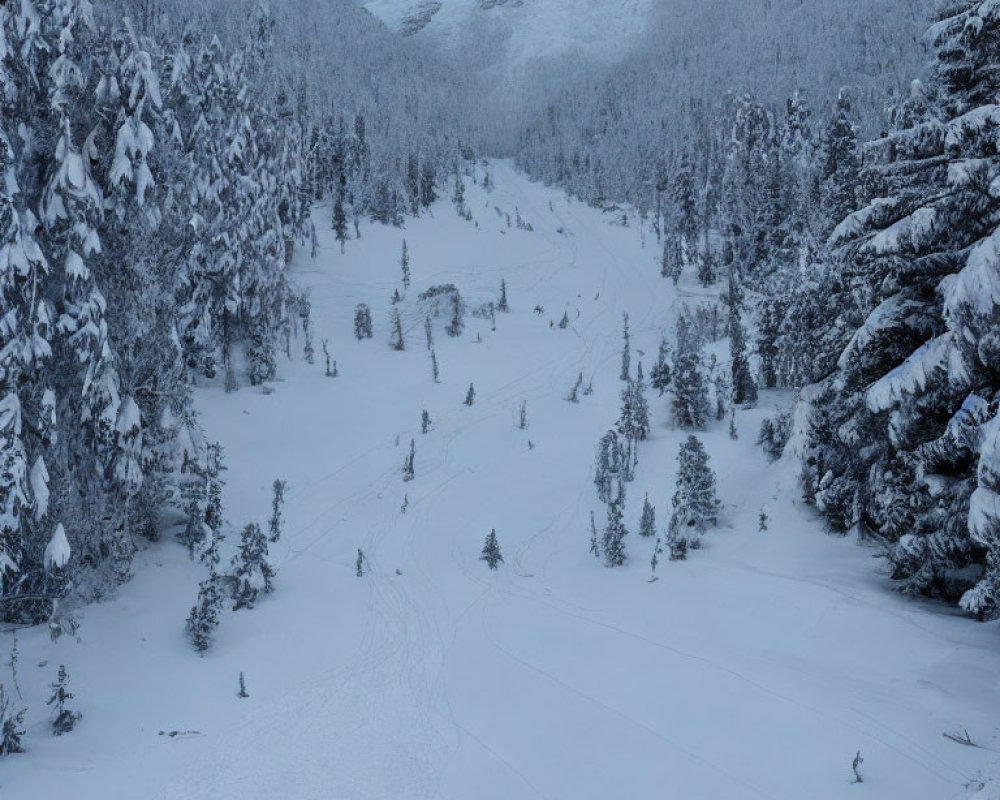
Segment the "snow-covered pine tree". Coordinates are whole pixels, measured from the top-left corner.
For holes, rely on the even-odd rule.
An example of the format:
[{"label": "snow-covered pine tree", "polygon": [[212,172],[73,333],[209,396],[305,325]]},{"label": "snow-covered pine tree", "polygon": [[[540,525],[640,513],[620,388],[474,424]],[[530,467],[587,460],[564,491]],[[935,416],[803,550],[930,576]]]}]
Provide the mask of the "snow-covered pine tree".
[{"label": "snow-covered pine tree", "polygon": [[666,337],[662,337],[659,347],[657,359],[650,373],[650,378],[652,387],[657,390],[661,397],[670,387],[672,374],[668,359],[669,353],[669,346],[667,342]]},{"label": "snow-covered pine tree", "polygon": [[752,406],[756,404],[758,397],[757,387],[751,374],[741,319],[742,296],[735,275],[731,275],[729,282],[729,295],[728,304],[729,316],[728,329],[730,345],[732,401],[735,405]]},{"label": "snow-covered pine tree", "polygon": [[197,603],[192,608],[187,619],[186,630],[196,650],[200,653],[204,653],[210,647],[214,637],[214,632],[219,624],[223,601],[223,597],[220,585],[220,578],[212,566],[209,576],[199,584],[199,589]]},{"label": "snow-covered pine tree", "polygon": [[708,464],[709,458],[698,437],[691,435],[681,445],[678,457],[678,469],[675,492],[672,499],[673,513],[669,524],[670,540],[685,539],[688,548],[698,548],[701,534],[709,527],[716,524],[720,504],[716,496],[716,477]]},{"label": "snow-covered pine tree", "polygon": [[620,380],[625,381],[631,380],[630,376],[631,372],[631,347],[629,325],[629,318],[627,312],[623,316],[623,347],[621,361]]},{"label": "snow-covered pine tree", "polygon": [[282,511],[285,497],[285,493],[288,489],[288,483],[279,479],[275,479],[272,485],[272,513],[268,525],[268,541],[271,543],[278,543],[281,535],[283,523]]},{"label": "snow-covered pine tree", "polygon": [[464,404],[471,407],[475,401],[475,391],[474,386],[471,382],[465,398]]},{"label": "snow-covered pine tree", "polygon": [[601,439],[599,443],[596,457],[594,482],[597,489],[598,498],[605,503],[610,503],[613,498],[612,492],[616,481],[623,481],[627,463],[626,449],[615,430],[609,430]]},{"label": "snow-covered pine tree", "polygon": [[408,482],[413,480],[415,476],[415,440],[411,439],[409,451],[407,456],[402,467],[403,482]]},{"label": "snow-covered pine tree", "polygon": [[260,590],[256,584],[258,576],[264,593],[272,593],[275,569],[268,562],[268,547],[267,538],[260,526],[255,523],[249,523],[242,530],[240,548],[233,557],[231,571],[234,581],[232,590],[233,610],[244,608],[252,608]]},{"label": "snow-covered pine tree", "polygon": [[427,350],[433,350],[434,345],[432,323],[429,315],[425,317],[425,323],[424,327],[425,331],[425,337]]},{"label": "snow-covered pine tree", "polygon": [[56,715],[52,721],[53,733],[58,736],[72,731],[82,715],[67,708],[65,704],[75,696],[67,690],[68,674],[64,665],[59,666],[56,682],[49,685],[53,692],[46,704],[53,706]]},{"label": "snow-covered pine tree", "polygon": [[404,238],[402,246],[402,252],[400,262],[402,273],[402,282],[404,289],[408,289],[410,286],[411,278],[409,253],[406,240]]},{"label": "snow-covered pine tree", "polygon": [[655,527],[655,510],[653,506],[650,502],[648,494],[645,496],[640,524],[639,534],[646,538],[654,536],[656,532]]},{"label": "snow-covered pine tree", "polygon": [[681,236],[668,233],[664,240],[661,261],[661,276],[665,278],[671,278],[676,286],[683,271],[683,249]]},{"label": "snow-covered pine tree", "polygon": [[356,306],[354,318],[354,334],[359,341],[364,339],[373,337],[372,317],[370,307],[363,303]]},{"label": "snow-covered pine tree", "polygon": [[857,207],[857,194],[859,166],[857,132],[850,117],[851,105],[847,89],[841,89],[831,116],[821,134],[819,153],[820,169],[818,177],[819,187],[819,207],[824,224],[821,235],[828,236],[836,225]]},{"label": "snow-covered pine tree", "polygon": [[480,559],[486,562],[490,570],[497,570],[499,565],[504,560],[499,546],[495,529],[494,528],[486,538],[481,554]]},{"label": "snow-covered pine tree", "polygon": [[706,248],[703,252],[699,254],[697,276],[700,284],[706,288],[711,286],[718,278],[717,274],[714,254],[710,248]]},{"label": "snow-covered pine tree", "polygon": [[591,535],[590,540],[590,553],[594,555],[597,559],[600,557],[600,549],[594,513],[591,509],[590,516],[590,531]]},{"label": "snow-covered pine tree", "polygon": [[25,752],[20,738],[25,735],[23,727],[26,708],[15,712],[12,708],[12,699],[1,683],[0,685],[0,756]]},{"label": "snow-covered pine tree", "polygon": [[623,521],[625,500],[625,490],[623,481],[617,481],[617,492],[608,504],[608,510],[607,523],[602,536],[602,548],[605,567],[618,567],[624,565],[626,558],[623,538],[628,534]]},{"label": "snow-covered pine tree", "polygon": [[709,405],[707,385],[702,366],[702,348],[700,338],[686,314],[681,314],[677,322],[677,340],[673,360],[672,378],[673,390],[673,411],[675,420],[678,425],[685,428],[704,429],[709,416]]},{"label": "snow-covered pine tree", "polygon": [[448,326],[446,326],[445,331],[450,337],[457,337],[461,335],[464,329],[463,312],[463,303],[459,291],[453,288],[448,294],[452,307],[452,319]]},{"label": "snow-covered pine tree", "polygon": [[501,279],[500,296],[496,309],[504,313],[509,313],[510,310],[507,297],[507,289],[505,279]]},{"label": "snow-covered pine tree", "polygon": [[348,224],[346,208],[346,176],[341,172],[336,183],[333,213],[332,224],[336,239],[340,244],[341,253],[345,253],[346,242],[348,238]]},{"label": "snow-covered pine tree", "polygon": [[403,333],[402,322],[398,309],[393,308],[392,317],[392,337],[391,346],[394,350],[399,351],[405,350],[405,342]]},{"label": "snow-covered pine tree", "polygon": [[[1000,36],[1000,13],[977,1],[950,5],[931,33],[937,51],[932,77],[933,106],[918,115],[903,115],[896,130],[865,148],[866,171],[883,196],[846,218],[830,236],[841,270],[849,322],[857,321],[834,375],[816,392],[806,468],[807,491],[836,530],[856,525],[885,544],[892,576],[901,590],[956,600],[974,585],[974,570],[985,561],[980,540],[971,536],[970,500],[984,452],[981,430],[996,414],[998,388],[995,331],[999,300],[988,287],[998,266],[994,242],[999,201],[986,189],[1000,172],[994,142],[1000,126],[990,110],[999,85],[990,65]],[[968,608],[982,614],[989,589],[966,595]]]}]

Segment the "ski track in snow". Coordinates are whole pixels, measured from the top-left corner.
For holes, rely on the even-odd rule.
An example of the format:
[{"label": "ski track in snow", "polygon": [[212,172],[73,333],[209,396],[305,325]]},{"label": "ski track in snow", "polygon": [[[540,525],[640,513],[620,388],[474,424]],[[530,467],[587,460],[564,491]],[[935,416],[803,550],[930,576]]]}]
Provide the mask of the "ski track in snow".
[{"label": "ski track in snow", "polygon": [[[948,799],[989,762],[989,750],[955,747],[940,732],[967,727],[987,746],[996,736],[995,631],[892,596],[874,575],[867,552],[821,534],[819,524],[790,502],[789,464],[767,465],[751,441],[767,409],[738,412],[742,440],[731,444],[722,424],[704,437],[719,477],[726,524],[683,564],[662,563],[659,582],[648,585],[645,565],[653,545],[632,534],[626,568],[607,571],[587,553],[590,510],[604,524],[590,475],[595,443],[617,418],[623,312],[648,375],[662,331],[670,332],[681,307],[717,296],[685,279],[677,289],[659,277],[656,240],[641,248],[634,213],[629,227],[520,176],[508,162],[493,162],[494,192],[468,182],[468,201],[480,227],[459,219],[446,200],[402,231],[368,226],[342,257],[319,208],[320,257],[297,256],[293,276],[311,290],[316,341],[328,337],[341,377],[325,379],[321,364],[287,363],[273,395],[207,388],[198,394],[207,427],[228,453],[226,512],[237,531],[246,518],[266,519],[272,478],[289,479],[284,538],[272,548],[277,590],[252,612],[226,613],[212,652],[198,660],[178,635],[198,577],[174,543],[159,544],[122,599],[85,610],[81,644],[59,642],[84,705],[118,693],[123,710],[107,716],[89,709],[74,736],[42,743],[43,712],[29,717],[32,754],[4,763],[0,795],[17,800],[59,796],[72,786],[78,800],[374,799],[633,798],[840,800],[849,792],[869,798]],[[494,297],[506,278],[513,313],[497,315],[496,326],[467,316],[464,336],[450,340],[438,320],[433,331],[443,381],[432,384],[420,309],[412,298],[401,304],[408,351],[393,354],[385,342],[402,238],[411,248],[412,295],[433,284],[454,282],[473,306]],[[668,520],[677,443],[686,435],[669,425],[668,400],[650,392],[652,440],[642,446],[625,522],[633,529],[644,490],[654,502],[661,531]],[[352,336],[353,308],[359,301],[372,305],[377,338],[359,343]],[[484,536],[495,526],[506,561],[494,574],[478,559]],[[41,632],[23,640],[25,665],[56,658]],[[859,747],[866,755],[865,784],[848,789],[851,758]],[[168,741],[153,732],[170,719],[199,733]],[[563,399],[581,372],[595,392],[574,405]],[[416,443],[416,479],[404,484],[399,471],[412,437]],[[116,660],[102,659],[103,636],[134,643]],[[534,233],[507,227],[493,206],[533,224]],[[245,669],[251,698],[237,701],[231,687]],[[772,531],[756,534],[756,510],[767,503]],[[516,428],[516,406],[527,401],[529,429]],[[358,547],[368,559],[364,578],[352,574]],[[420,408],[431,412],[432,430],[419,433]],[[477,389],[473,408],[460,402],[470,381]],[[549,325],[566,311],[571,319],[566,331]]]}]

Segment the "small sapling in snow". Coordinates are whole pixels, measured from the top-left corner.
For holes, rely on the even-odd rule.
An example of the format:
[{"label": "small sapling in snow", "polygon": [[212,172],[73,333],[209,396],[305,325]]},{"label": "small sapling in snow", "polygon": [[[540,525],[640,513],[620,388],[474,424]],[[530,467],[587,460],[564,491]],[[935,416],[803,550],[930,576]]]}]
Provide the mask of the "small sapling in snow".
[{"label": "small sapling in snow", "polygon": [[56,681],[49,685],[53,692],[46,704],[55,706],[56,715],[52,722],[53,733],[58,736],[72,731],[82,715],[66,708],[67,701],[72,699],[74,695],[67,690],[68,674],[64,665],[60,665]]},{"label": "small sapling in snow", "polygon": [[863,783],[863,779],[860,773],[860,768],[864,761],[859,749],[853,760],[852,767],[855,777],[854,781],[851,783]]},{"label": "small sapling in snow", "polygon": [[413,480],[415,476],[414,461],[415,463],[415,442],[412,438],[411,440],[409,452],[405,460],[402,468],[403,478],[403,482],[408,482]]},{"label": "small sapling in snow", "polygon": [[498,542],[495,529],[494,528],[486,538],[480,559],[485,561],[490,569],[494,570],[498,569],[498,565],[504,561]]}]

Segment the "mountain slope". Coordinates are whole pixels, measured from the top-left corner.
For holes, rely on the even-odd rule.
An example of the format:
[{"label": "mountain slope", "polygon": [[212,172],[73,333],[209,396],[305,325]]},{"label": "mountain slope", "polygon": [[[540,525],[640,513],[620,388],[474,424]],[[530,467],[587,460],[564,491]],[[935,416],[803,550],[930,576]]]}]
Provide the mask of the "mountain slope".
[{"label": "mountain slope", "polygon": [[[643,495],[648,491],[662,532],[669,517],[678,445],[688,435],[669,424],[668,400],[648,391],[653,426],[628,495],[625,568],[607,570],[588,553],[590,511],[603,523],[591,475],[595,443],[618,416],[622,313],[630,313],[634,354],[647,367],[682,304],[710,301],[722,287],[706,290],[685,275],[678,290],[658,276],[658,247],[634,215],[603,214],[525,179],[499,161],[491,194],[467,180],[468,222],[444,200],[404,230],[365,225],[342,256],[321,208],[318,256],[296,255],[294,276],[311,291],[314,332],[338,362],[337,379],[296,356],[267,391],[202,389],[197,400],[208,429],[220,438],[228,456],[224,507],[232,525],[224,565],[246,521],[267,519],[271,480],[289,480],[284,535],[271,551],[278,588],[252,611],[226,612],[212,649],[199,659],[182,634],[200,572],[177,542],[161,541],[143,553],[137,577],[112,601],[83,609],[79,641],[34,628],[21,634],[19,684],[29,707],[27,755],[6,758],[0,778],[4,798],[72,797],[76,800],[313,800],[382,798],[648,800],[669,794],[689,800],[840,799],[855,792],[880,800],[952,798],[995,754],[946,740],[941,732],[967,729],[976,742],[993,747],[996,733],[995,629],[892,594],[873,572],[869,551],[828,535],[800,505],[791,463],[768,464],[753,440],[764,415],[790,398],[765,392],[761,409],[737,411],[738,442],[721,422],[702,435],[725,502],[719,525],[687,562],[659,564],[657,582],[649,583],[653,543],[636,535]],[[432,328],[442,381],[432,381],[420,290],[453,282],[473,309],[495,298],[504,279],[512,313],[467,317],[464,336],[448,337],[439,318]],[[83,721],[71,736],[51,737],[43,697],[59,663],[67,664]],[[389,348],[389,323],[403,237],[408,243],[414,285],[400,304],[407,350]],[[495,527],[506,562],[494,574],[478,559],[483,539]],[[372,306],[377,338],[358,342],[351,330],[355,304]],[[416,480],[404,483],[400,471],[411,437],[416,443]],[[574,404],[563,399],[581,372],[595,391]],[[865,758],[863,786],[849,788],[851,760],[859,747]],[[363,549],[369,571],[355,577],[357,549]],[[528,428],[516,426],[519,403],[527,402]],[[245,674],[250,698],[236,697],[240,671]],[[757,530],[761,507],[770,514],[769,531]],[[421,434],[421,410],[428,409],[433,427]],[[474,406],[462,404],[471,382],[477,391]]]},{"label": "mountain slope", "polygon": [[494,46],[498,41],[503,43],[504,59],[510,67],[519,67],[535,60],[550,60],[569,54],[586,59],[609,61],[618,59],[641,39],[651,17],[655,4],[652,0],[623,0],[612,5],[599,0],[370,0],[364,6],[391,27],[405,35],[419,34],[436,42],[458,47]]}]

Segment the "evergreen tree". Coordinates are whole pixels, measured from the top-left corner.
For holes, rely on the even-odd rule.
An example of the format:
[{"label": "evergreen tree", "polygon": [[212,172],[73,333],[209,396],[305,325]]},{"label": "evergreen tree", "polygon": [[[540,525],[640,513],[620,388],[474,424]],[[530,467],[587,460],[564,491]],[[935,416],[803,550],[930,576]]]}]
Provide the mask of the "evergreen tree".
[{"label": "evergreen tree", "polygon": [[405,343],[403,333],[401,317],[399,313],[398,309],[393,309],[392,322],[393,337],[391,345],[394,350],[399,351],[405,350]]},{"label": "evergreen tree", "polygon": [[625,381],[630,381],[630,360],[631,356],[629,324],[628,314],[626,312],[623,319],[623,347],[621,365],[620,380]]},{"label": "evergreen tree", "polygon": [[615,482],[625,481],[625,474],[627,470],[628,460],[625,447],[622,443],[616,431],[610,429],[600,440],[596,457],[594,481],[599,499],[605,503],[610,503]]},{"label": "evergreen tree", "polygon": [[825,223],[822,235],[829,235],[835,226],[857,207],[855,188],[857,184],[859,168],[857,132],[850,118],[851,106],[846,89],[841,89],[833,113],[821,137],[820,152],[819,195],[821,216]]},{"label": "evergreen tree", "polygon": [[661,261],[661,276],[665,278],[671,278],[676,286],[683,271],[683,248],[680,236],[668,234],[664,240]]},{"label": "evergreen tree", "polygon": [[345,207],[346,199],[346,178],[342,172],[337,182],[333,211],[333,227],[336,239],[340,244],[342,255],[345,251],[345,247],[348,236],[348,230],[347,215]]},{"label": "evergreen tree", "polygon": [[688,547],[697,547],[702,533],[710,526],[716,524],[719,505],[715,490],[716,482],[715,474],[708,465],[709,458],[698,438],[692,435],[681,446],[678,457],[679,465],[675,493],[672,500],[673,512],[669,527],[671,540],[684,538]]},{"label": "evergreen tree", "polygon": [[212,568],[209,577],[200,583],[197,603],[192,608],[187,620],[186,629],[196,650],[200,653],[204,653],[210,646],[213,640],[214,632],[220,621],[219,616],[222,609],[223,597],[220,588],[220,578]]},{"label": "evergreen tree", "polygon": [[583,372],[579,373],[575,382],[569,393],[565,398],[568,402],[574,403],[578,403],[579,401],[578,393],[583,383]]},{"label": "evergreen tree", "polygon": [[285,494],[288,488],[288,484],[284,481],[275,479],[272,485],[273,492],[272,501],[272,514],[269,520],[269,530],[268,541],[271,543],[277,543],[280,538],[283,524],[282,511]]},{"label": "evergreen tree", "polygon": [[446,326],[445,331],[449,336],[454,337],[460,336],[464,330],[463,311],[463,304],[459,292],[453,288],[449,293],[449,298],[452,305],[452,318],[450,324]]},{"label": "evergreen tree", "polygon": [[257,523],[248,523],[242,531],[240,548],[233,558],[232,565],[234,610],[253,607],[259,591],[256,585],[256,579],[259,575],[264,593],[272,593],[275,569],[267,562],[268,554],[267,538]]},{"label": "evergreen tree", "polygon": [[356,338],[360,341],[365,338],[372,338],[373,334],[371,310],[367,304],[358,304],[355,309],[354,322],[354,331]]},{"label": "evergreen tree", "polygon": [[504,313],[509,313],[510,309],[508,304],[506,284],[505,279],[501,279],[500,298],[497,307],[498,310]]},{"label": "evergreen tree", "polygon": [[706,248],[700,255],[698,262],[698,269],[697,276],[699,281],[703,287],[710,287],[717,279],[714,257],[710,249]]},{"label": "evergreen tree", "polygon": [[464,404],[471,407],[474,403],[475,399],[475,391],[474,387],[471,382],[468,391],[464,401]]},{"label": "evergreen tree", "polygon": [[420,200],[421,204],[424,208],[428,208],[434,203],[437,198],[435,186],[436,180],[435,167],[433,163],[430,159],[425,159],[422,165],[420,181]]},{"label": "evergreen tree", "polygon": [[432,371],[433,379],[435,383],[439,383],[439,367],[438,362],[436,358],[436,352],[432,349],[431,353]]},{"label": "evergreen tree", "polygon": [[11,699],[1,683],[0,685],[0,756],[25,752],[20,739],[26,732],[22,729],[26,708],[15,712],[11,709]]},{"label": "evergreen tree", "polygon": [[431,422],[429,414],[427,410],[422,410],[421,417],[421,434],[427,434],[431,426]]},{"label": "evergreen tree", "polygon": [[406,290],[410,287],[411,277],[409,262],[409,255],[406,241],[404,238],[402,246],[402,252],[400,262],[402,273],[402,284]]},{"label": "evergreen tree", "polygon": [[846,344],[832,376],[811,392],[812,417],[804,471],[805,490],[836,531],[853,528],[884,543],[892,579],[902,591],[964,601],[966,609],[988,617],[992,593],[989,568],[977,586],[973,574],[984,562],[982,516],[973,516],[972,495],[981,488],[989,492],[989,478],[977,487],[986,442],[981,433],[996,413],[997,379],[994,336],[997,306],[992,292],[984,291],[995,268],[996,199],[982,190],[1000,170],[994,144],[998,126],[987,111],[998,87],[989,65],[1000,37],[1000,24],[994,15],[978,16],[975,2],[952,5],[932,31],[937,54],[932,77],[933,107],[900,117],[897,129],[865,147],[866,181],[880,196],[836,226],[830,240],[840,273],[834,303],[844,309],[832,334]]},{"label": "evergreen tree", "polygon": [[412,438],[411,440],[409,452],[402,467],[403,481],[408,482],[413,480],[415,476],[415,442]]},{"label": "evergreen tree", "polygon": [[590,543],[590,553],[594,555],[596,558],[600,558],[600,550],[597,531],[595,521],[594,512],[590,511],[590,530],[591,534]]},{"label": "evergreen tree", "polygon": [[52,722],[53,733],[58,736],[72,731],[82,715],[67,708],[65,704],[75,696],[67,690],[68,674],[64,665],[60,665],[56,681],[49,685],[53,692],[46,704],[53,705],[56,715]]},{"label": "evergreen tree", "polygon": [[650,502],[647,494],[644,500],[639,532],[641,536],[648,538],[655,535],[655,510]]},{"label": "evergreen tree", "polygon": [[709,405],[707,384],[702,369],[702,356],[700,339],[686,315],[680,315],[677,324],[677,342],[673,362],[672,378],[673,386],[673,410],[676,423],[683,428],[704,429],[709,415]]},{"label": "evergreen tree", "polygon": [[624,564],[626,557],[624,546],[624,537],[628,534],[623,522],[625,498],[624,485],[620,480],[617,485],[617,493],[609,503],[607,522],[602,539],[602,546],[605,567],[618,567]]},{"label": "evergreen tree", "polygon": [[670,365],[668,362],[669,348],[666,337],[662,337],[659,347],[657,360],[654,365],[650,374],[651,384],[653,388],[657,390],[661,397],[670,386],[672,375]]},{"label": "evergreen tree", "polygon": [[754,406],[758,399],[757,388],[750,371],[740,314],[742,296],[735,279],[731,275],[729,287],[729,334],[731,359],[732,401],[735,405]]},{"label": "evergreen tree", "polygon": [[491,570],[496,570],[499,564],[503,563],[503,559],[500,548],[498,543],[495,529],[493,529],[486,539],[479,559],[485,561]]},{"label": "evergreen tree", "polygon": [[428,350],[433,350],[434,345],[433,336],[433,331],[430,316],[426,316],[425,319],[425,327],[424,325],[425,332],[426,346]]}]

